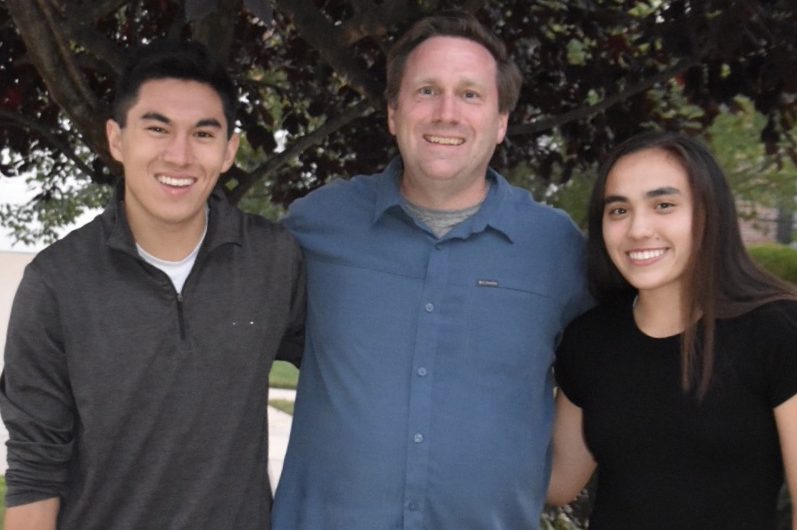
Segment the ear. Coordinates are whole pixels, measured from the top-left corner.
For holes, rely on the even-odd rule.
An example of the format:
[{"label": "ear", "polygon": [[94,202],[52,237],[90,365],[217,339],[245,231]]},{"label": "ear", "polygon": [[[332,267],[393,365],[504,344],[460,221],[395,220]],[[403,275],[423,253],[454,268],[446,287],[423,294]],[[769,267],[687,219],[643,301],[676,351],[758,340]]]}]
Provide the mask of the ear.
[{"label": "ear", "polygon": [[396,132],[395,115],[394,116],[396,106],[392,103],[388,103],[387,108],[387,115],[388,127],[391,134],[395,136]]},{"label": "ear", "polygon": [[118,162],[123,163],[122,134],[121,128],[117,122],[111,118],[106,121],[106,135],[109,147],[109,150],[113,158]]},{"label": "ear", "polygon": [[501,144],[505,137],[507,131],[508,123],[508,112],[504,112],[499,114],[499,123],[496,140],[496,144]]},{"label": "ear", "polygon": [[225,153],[221,173],[223,173],[230,169],[235,160],[236,154],[239,146],[240,140],[239,133],[235,132],[229,139],[225,148]]}]

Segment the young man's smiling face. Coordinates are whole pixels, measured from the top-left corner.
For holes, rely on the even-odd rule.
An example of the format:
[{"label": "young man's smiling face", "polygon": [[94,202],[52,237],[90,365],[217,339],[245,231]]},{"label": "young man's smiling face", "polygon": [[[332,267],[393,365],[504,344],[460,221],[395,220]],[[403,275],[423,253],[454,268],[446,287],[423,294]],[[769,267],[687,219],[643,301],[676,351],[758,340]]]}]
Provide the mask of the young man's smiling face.
[{"label": "young man's smiling face", "polygon": [[[499,112],[496,61],[487,49],[475,42],[464,38],[439,36],[430,38],[418,45],[407,58],[396,103],[388,105],[388,120],[390,132],[395,135],[404,164],[402,188],[409,200],[417,199],[429,191],[448,196],[452,199],[449,209],[471,206],[483,198],[485,173],[496,146],[504,139],[509,114]],[[413,200],[424,206],[442,206],[425,204],[422,200]]]},{"label": "young man's smiling face", "polygon": [[233,164],[239,137],[235,134],[228,138],[226,121],[221,99],[211,86],[198,82],[168,78],[147,81],[141,85],[136,101],[127,111],[125,128],[112,120],[107,121],[106,130],[112,156],[124,166],[125,196],[125,210],[132,229],[150,232],[161,230],[175,231],[185,229],[190,232],[204,225],[205,204],[220,175]]}]

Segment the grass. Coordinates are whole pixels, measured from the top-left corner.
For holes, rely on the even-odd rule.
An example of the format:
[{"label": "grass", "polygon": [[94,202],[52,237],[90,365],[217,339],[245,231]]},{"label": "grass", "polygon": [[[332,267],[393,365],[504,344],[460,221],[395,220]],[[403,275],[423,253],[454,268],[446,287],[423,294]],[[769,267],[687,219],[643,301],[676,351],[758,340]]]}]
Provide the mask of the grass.
[{"label": "grass", "polygon": [[762,267],[772,274],[786,281],[797,284],[797,250],[783,245],[769,244],[748,247],[748,251],[752,258]]},{"label": "grass", "polygon": [[278,399],[272,399],[267,403],[271,406],[279,410],[288,414],[293,415],[294,407],[294,402],[290,400]]},{"label": "grass", "polygon": [[269,383],[270,387],[277,388],[296,389],[299,371],[295,366],[287,362],[281,361],[275,361],[269,376]]},{"label": "grass", "polygon": [[[275,388],[296,389],[299,371],[296,367],[289,363],[282,361],[275,361],[272,368],[269,378],[269,383],[270,387]],[[269,399],[269,405],[288,414],[293,415],[293,411],[294,405],[293,401],[282,399]]]}]

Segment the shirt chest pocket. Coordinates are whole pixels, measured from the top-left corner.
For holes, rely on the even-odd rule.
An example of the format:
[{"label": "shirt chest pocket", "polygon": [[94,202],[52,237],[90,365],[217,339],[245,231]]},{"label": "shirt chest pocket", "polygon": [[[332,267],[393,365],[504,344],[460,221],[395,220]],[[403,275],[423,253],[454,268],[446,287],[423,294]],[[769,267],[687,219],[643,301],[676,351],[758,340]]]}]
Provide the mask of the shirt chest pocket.
[{"label": "shirt chest pocket", "polygon": [[550,366],[556,341],[561,329],[561,303],[544,290],[544,286],[502,282],[498,280],[477,280],[466,291],[466,315],[468,344],[467,355],[501,369],[544,371]]}]

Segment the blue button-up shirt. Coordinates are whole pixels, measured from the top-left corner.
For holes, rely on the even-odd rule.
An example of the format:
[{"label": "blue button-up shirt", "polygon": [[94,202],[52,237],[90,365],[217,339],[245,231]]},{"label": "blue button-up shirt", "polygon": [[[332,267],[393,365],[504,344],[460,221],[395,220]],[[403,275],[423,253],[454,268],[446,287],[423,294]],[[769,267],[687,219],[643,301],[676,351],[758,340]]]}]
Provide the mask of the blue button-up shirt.
[{"label": "blue button-up shirt", "polygon": [[536,529],[549,478],[549,441],[552,419],[552,364],[554,348],[565,325],[588,306],[583,269],[583,237],[565,213],[535,203],[527,191],[510,186],[499,174],[489,171],[490,191],[479,211],[439,239],[405,212],[399,186],[401,163],[397,159],[382,174],[333,183],[294,203],[285,222],[305,250],[308,278],[307,338],[290,441],[275,503],[273,526],[274,530],[505,529]]}]

